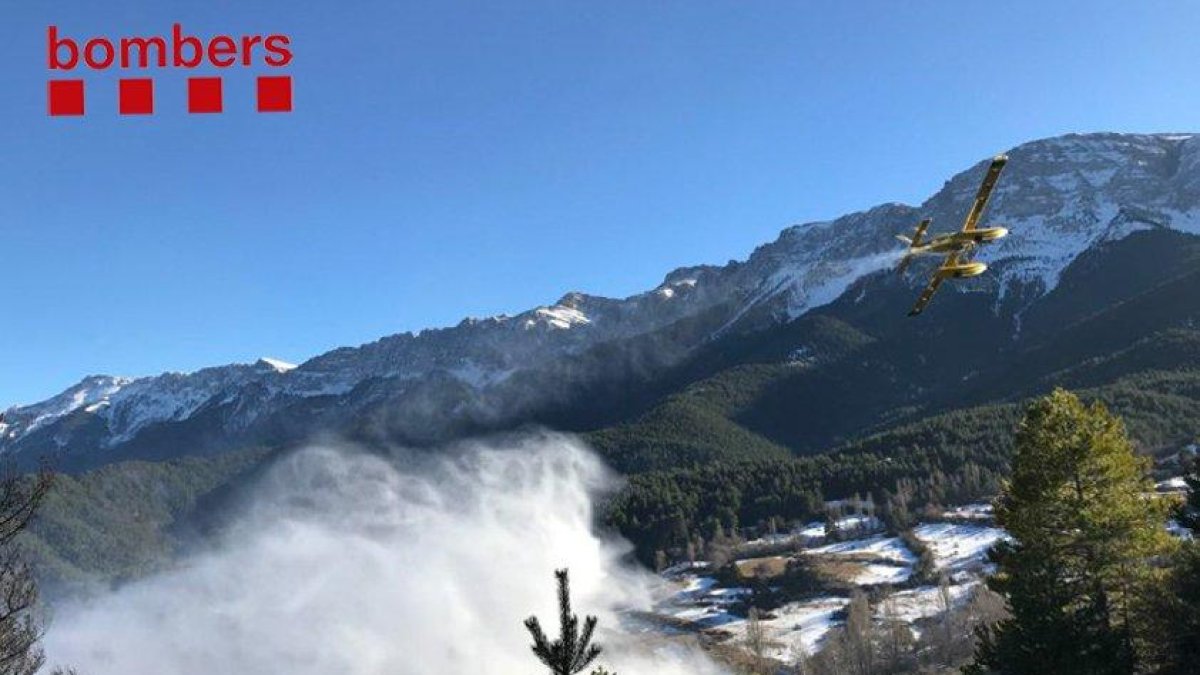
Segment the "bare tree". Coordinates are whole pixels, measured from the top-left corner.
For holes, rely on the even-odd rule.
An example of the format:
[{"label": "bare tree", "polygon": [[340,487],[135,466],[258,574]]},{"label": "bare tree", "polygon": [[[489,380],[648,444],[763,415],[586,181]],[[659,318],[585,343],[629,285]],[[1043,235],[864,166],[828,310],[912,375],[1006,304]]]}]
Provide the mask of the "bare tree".
[{"label": "bare tree", "polygon": [[817,654],[808,661],[807,665],[810,671],[809,675],[843,675],[851,670],[851,664],[847,650],[844,627],[838,627],[824,643],[824,645]]},{"label": "bare tree", "polygon": [[33,476],[20,475],[11,467],[4,467],[0,472],[0,675],[33,675],[44,665],[44,653],[38,644],[43,632],[42,621],[38,608],[38,590],[33,571],[22,554],[17,538],[25,528],[53,484],[54,474],[46,467]]},{"label": "bare tree", "polygon": [[939,578],[937,597],[939,611],[936,628],[926,632],[922,637],[927,647],[924,651],[931,659],[934,666],[951,666],[956,659],[956,643],[963,633],[964,619],[963,612],[957,611],[953,603],[949,580],[943,573]]},{"label": "bare tree", "polygon": [[874,671],[874,646],[871,610],[868,598],[861,590],[855,590],[847,609],[847,617],[844,629],[845,652],[849,662],[849,671],[855,675],[872,675]]},{"label": "bare tree", "polygon": [[804,645],[803,641],[798,639],[790,648],[789,659],[789,675],[815,675],[811,656]]},{"label": "bare tree", "polygon": [[974,586],[966,600],[957,603],[953,602],[949,582],[944,580],[939,586],[938,601],[940,613],[936,625],[922,633],[917,650],[923,662],[931,672],[955,672],[973,656],[978,638],[976,632],[977,628],[990,626],[1007,616],[1004,599],[981,584]]},{"label": "bare tree", "polygon": [[894,595],[884,600],[884,620],[878,627],[878,633],[876,641],[881,649],[875,671],[885,673],[897,673],[906,672],[914,660],[914,641],[911,629],[899,614]]},{"label": "bare tree", "polygon": [[963,640],[973,654],[979,638],[977,628],[989,628],[1010,616],[1005,598],[982,583],[973,588],[971,595],[962,609],[960,623],[963,633],[967,639]]},{"label": "bare tree", "polygon": [[751,608],[747,616],[746,643],[747,648],[751,655],[753,661],[751,670],[757,675],[767,675],[769,666],[766,656],[767,640],[765,628],[762,624],[758,608]]}]

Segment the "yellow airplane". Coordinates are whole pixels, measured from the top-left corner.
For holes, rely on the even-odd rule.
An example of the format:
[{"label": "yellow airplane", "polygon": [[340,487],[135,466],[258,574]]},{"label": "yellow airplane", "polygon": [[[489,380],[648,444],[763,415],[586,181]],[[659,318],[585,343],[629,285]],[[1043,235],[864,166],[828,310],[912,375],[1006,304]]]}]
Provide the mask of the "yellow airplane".
[{"label": "yellow airplane", "polygon": [[1005,227],[976,228],[995,185],[1008,159],[1004,154],[993,158],[961,231],[935,235],[927,240],[922,239],[932,220],[927,218],[920,221],[912,238],[899,234],[897,238],[908,245],[908,249],[897,268],[898,273],[903,274],[914,257],[930,255],[946,255],[945,259],[908,314],[915,317],[923,311],[945,279],[973,277],[982,274],[987,268],[986,263],[969,261],[970,256],[978,245],[1000,239],[1009,233]]}]

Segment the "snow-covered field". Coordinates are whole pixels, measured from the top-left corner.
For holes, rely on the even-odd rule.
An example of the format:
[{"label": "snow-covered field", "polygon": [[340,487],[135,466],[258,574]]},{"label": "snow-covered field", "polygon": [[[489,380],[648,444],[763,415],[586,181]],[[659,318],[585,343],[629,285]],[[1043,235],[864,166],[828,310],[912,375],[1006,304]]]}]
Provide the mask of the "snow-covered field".
[{"label": "snow-covered field", "polygon": [[916,559],[913,553],[896,537],[871,536],[867,538],[834,543],[806,550],[805,554],[825,556],[845,556],[863,559],[884,560],[904,565],[911,565]]},{"label": "snow-covered field", "polygon": [[943,512],[942,517],[947,519],[958,520],[979,520],[990,521],[994,514],[993,506],[988,503],[974,503],[950,508]]},{"label": "snow-covered field", "polygon": [[[921,619],[936,616],[945,610],[944,603],[938,586],[924,586],[894,593],[876,607],[875,615],[879,618],[897,619],[911,623]],[[949,586],[949,600],[953,607],[967,599],[970,590],[980,582],[974,580]]]},{"label": "snow-covered field", "polygon": [[741,617],[729,612],[729,606],[750,593],[748,588],[718,588],[715,578],[685,573],[678,577],[679,591],[657,604],[656,610],[659,614],[681,621],[691,622],[696,628],[705,629],[743,621]]},{"label": "snow-covered field", "polygon": [[1186,480],[1181,476],[1177,476],[1155,484],[1157,492],[1172,493],[1180,493],[1186,491],[1188,487]]},{"label": "snow-covered field", "polygon": [[[811,523],[784,534],[756,540],[747,545],[794,542],[799,546],[795,555],[809,556],[813,560],[832,564],[846,572],[846,581],[856,586],[904,586],[910,580],[917,557],[900,538],[877,534],[807,547],[804,543],[824,540],[825,524]],[[982,505],[968,505],[947,510],[946,515],[959,523],[925,523],[914,528],[914,534],[931,549],[938,568],[955,573],[949,589],[950,602],[955,605],[964,601],[984,575],[987,549],[1006,536],[1003,530],[985,524],[991,512]],[[744,587],[720,588],[715,578],[705,575],[703,563],[677,565],[663,574],[676,582],[676,591],[661,601],[654,609],[661,615],[703,633],[715,631],[721,641],[737,644],[746,641],[747,619],[736,611],[736,605],[752,592]],[[846,594],[825,594],[785,604],[759,618],[768,643],[767,655],[785,661],[800,648],[812,655],[832,628],[838,625],[849,598]],[[875,616],[913,622],[938,615],[946,605],[937,586],[898,589],[875,604]],[[847,531],[877,527],[877,522],[850,516],[836,523]]]},{"label": "snow-covered field", "polygon": [[[814,521],[795,528],[791,531],[765,535],[756,539],[746,542],[746,546],[767,546],[803,542],[810,542],[824,540],[827,532],[826,523],[822,521]],[[855,515],[848,515],[834,521],[833,526],[839,533],[852,534],[860,533],[865,534],[875,532],[883,529],[883,523],[877,518],[873,516]],[[835,504],[840,502],[829,502]]]},{"label": "snow-covered field", "polygon": [[[820,642],[838,622],[835,617],[849,602],[848,597],[826,596],[799,602],[790,603],[779,608],[760,620],[768,646],[766,653],[768,657],[783,660],[789,659],[797,645],[802,646],[807,654],[813,654],[818,650]],[[726,625],[725,629],[733,634],[732,640],[745,641],[747,621],[738,621]]]},{"label": "snow-covered field", "polygon": [[929,547],[935,558],[936,565],[939,570],[958,570],[982,564],[987,551],[997,542],[1008,536],[1002,529],[986,526],[943,523],[921,524],[913,530],[916,537]]},{"label": "snow-covered field", "polygon": [[853,578],[853,583],[862,586],[867,586],[885,584],[898,584],[906,581],[913,575],[911,566],[888,565],[869,563],[863,565]]}]

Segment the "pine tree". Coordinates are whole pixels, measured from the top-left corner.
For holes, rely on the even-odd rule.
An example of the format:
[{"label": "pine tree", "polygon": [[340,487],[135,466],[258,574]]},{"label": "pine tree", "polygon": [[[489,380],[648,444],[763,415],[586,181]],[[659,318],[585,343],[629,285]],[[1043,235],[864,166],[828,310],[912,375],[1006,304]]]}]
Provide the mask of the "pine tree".
[{"label": "pine tree", "polygon": [[1171,574],[1164,589],[1157,597],[1155,617],[1159,620],[1157,633],[1158,639],[1153,645],[1159,649],[1155,655],[1153,671],[1162,675],[1195,675],[1200,673],[1200,544],[1188,541],[1172,560]]},{"label": "pine tree", "polygon": [[[1185,543],[1172,561],[1171,570],[1165,589],[1158,596],[1155,615],[1159,620],[1156,645],[1160,648],[1156,664],[1158,672],[1164,675],[1200,674],[1200,543],[1194,540]],[[1185,477],[1189,490],[1186,501],[1177,515],[1180,523],[1197,533],[1200,528],[1200,458],[1194,458],[1188,463]]]},{"label": "pine tree", "polygon": [[1087,408],[1072,393],[1058,390],[1030,405],[1018,431],[1011,478],[996,504],[996,519],[1016,540],[999,544],[991,555],[999,570],[988,585],[1006,597],[1012,615],[980,638],[975,664],[966,672],[1089,674],[1093,675],[1133,673],[1137,666],[1142,624],[1138,611],[1156,573],[1149,563],[1171,546],[1163,526],[1169,504],[1145,496],[1153,491],[1145,462],[1134,455],[1122,422],[1097,403]]},{"label": "pine tree", "polygon": [[550,670],[554,675],[573,675],[586,669],[601,654],[601,646],[590,643],[598,620],[595,616],[587,616],[580,632],[578,616],[571,612],[568,571],[563,569],[555,571],[558,588],[561,637],[553,642],[548,640],[536,616],[531,616],[524,622],[533,639],[532,651]]}]

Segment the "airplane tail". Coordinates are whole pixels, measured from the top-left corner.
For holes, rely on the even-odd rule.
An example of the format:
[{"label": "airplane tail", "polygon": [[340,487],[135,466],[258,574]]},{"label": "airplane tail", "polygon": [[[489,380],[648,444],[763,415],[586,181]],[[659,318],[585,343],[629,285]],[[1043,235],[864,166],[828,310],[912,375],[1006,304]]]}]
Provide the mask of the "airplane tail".
[{"label": "airplane tail", "polygon": [[905,272],[914,256],[912,250],[921,245],[925,233],[932,220],[927,218],[919,222],[912,239],[904,235],[896,235],[897,239],[907,245],[909,249],[898,264],[896,269],[897,273],[901,275]]},{"label": "airplane tail", "polygon": [[923,241],[923,237],[931,222],[931,218],[925,218],[918,224],[913,238],[910,244],[910,247],[920,246]]}]

